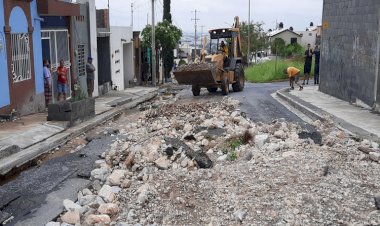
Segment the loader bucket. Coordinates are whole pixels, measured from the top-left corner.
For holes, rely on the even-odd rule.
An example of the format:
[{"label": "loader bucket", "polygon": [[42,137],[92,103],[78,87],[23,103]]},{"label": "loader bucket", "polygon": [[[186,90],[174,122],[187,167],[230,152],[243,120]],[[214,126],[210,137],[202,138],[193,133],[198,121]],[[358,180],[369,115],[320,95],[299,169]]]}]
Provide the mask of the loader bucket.
[{"label": "loader bucket", "polygon": [[214,84],[216,83],[215,78],[211,70],[203,70],[201,71],[188,71],[178,72],[174,72],[175,77],[179,84],[186,85],[193,85],[210,84]]},{"label": "loader bucket", "polygon": [[215,78],[216,74],[215,65],[211,64],[203,64],[195,65],[197,64],[193,64],[191,65],[187,65],[183,67],[177,69],[174,73],[175,77],[179,84],[188,85],[200,85],[215,84],[217,83]]}]

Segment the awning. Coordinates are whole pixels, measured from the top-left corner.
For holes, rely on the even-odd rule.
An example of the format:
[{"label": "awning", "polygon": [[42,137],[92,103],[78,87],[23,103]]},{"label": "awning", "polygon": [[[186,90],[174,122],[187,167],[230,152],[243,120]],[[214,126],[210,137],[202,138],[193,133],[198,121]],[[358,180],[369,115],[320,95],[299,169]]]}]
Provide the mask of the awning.
[{"label": "awning", "polygon": [[75,3],[71,3],[58,0],[37,0],[37,4],[38,12],[40,15],[59,16],[81,16],[80,11],[80,5]]}]

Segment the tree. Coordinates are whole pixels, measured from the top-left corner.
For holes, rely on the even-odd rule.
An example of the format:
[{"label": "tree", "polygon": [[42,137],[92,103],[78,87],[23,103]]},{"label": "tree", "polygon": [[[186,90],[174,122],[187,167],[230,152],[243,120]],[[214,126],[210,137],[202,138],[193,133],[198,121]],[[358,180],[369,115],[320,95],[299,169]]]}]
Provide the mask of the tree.
[{"label": "tree", "polygon": [[[167,79],[173,65],[173,58],[167,57],[168,53],[173,53],[173,49],[175,49],[179,41],[182,36],[182,31],[178,28],[170,23],[166,20],[162,21],[164,22],[159,22],[155,28],[156,47],[156,51],[163,49],[160,53],[164,61],[164,74]],[[145,49],[151,47],[151,35],[152,29],[151,25],[147,25],[143,30],[141,34],[142,36],[142,44]]]},{"label": "tree", "polygon": [[[163,48],[162,52],[162,56],[164,69],[164,74],[165,78],[169,78],[170,76],[170,72],[174,63],[174,55],[173,50],[175,47],[174,45],[173,49],[169,49]],[[163,8],[163,21],[167,21],[170,24],[172,24],[171,6],[171,1],[169,0],[164,0]]]},{"label": "tree", "polygon": [[171,5],[170,7],[171,1],[169,0],[164,0],[163,5],[164,9],[163,7],[163,20],[167,20],[169,23],[173,23],[172,22],[171,7]]},{"label": "tree", "polygon": [[277,55],[285,55],[286,51],[286,44],[284,40],[280,38],[276,38],[271,44],[271,52]]},{"label": "tree", "polygon": [[283,22],[280,22],[279,25],[279,29],[283,29],[284,27],[284,26]]},{"label": "tree", "polygon": [[294,31],[294,28],[292,26],[288,29],[291,31]]},{"label": "tree", "polygon": [[[268,49],[269,45],[268,37],[266,32],[264,32],[263,25],[265,24],[261,23],[252,23],[249,25],[250,29],[250,35],[251,33],[250,43],[250,52],[253,52],[264,51]],[[248,44],[248,23],[246,22],[242,22],[240,26],[241,38],[241,46],[243,53],[247,53]]]}]

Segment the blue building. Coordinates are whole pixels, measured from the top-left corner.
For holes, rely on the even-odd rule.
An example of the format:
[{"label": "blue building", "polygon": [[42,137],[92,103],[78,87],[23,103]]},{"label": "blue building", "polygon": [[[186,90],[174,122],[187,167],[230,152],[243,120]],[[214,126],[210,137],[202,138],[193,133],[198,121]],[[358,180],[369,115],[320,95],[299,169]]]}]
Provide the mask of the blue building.
[{"label": "blue building", "polygon": [[23,115],[37,112],[45,109],[44,102],[44,93],[42,60],[40,19],[37,12],[37,5],[36,0],[29,1],[7,0],[0,0],[0,37],[0,115],[8,115],[13,111],[17,111],[18,114]]}]

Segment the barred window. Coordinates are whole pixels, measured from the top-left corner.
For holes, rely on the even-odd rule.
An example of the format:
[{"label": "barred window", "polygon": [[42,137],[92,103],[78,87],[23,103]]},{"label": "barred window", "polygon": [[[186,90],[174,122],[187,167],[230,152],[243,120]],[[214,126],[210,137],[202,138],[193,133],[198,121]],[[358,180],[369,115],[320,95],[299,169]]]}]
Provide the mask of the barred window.
[{"label": "barred window", "polygon": [[84,76],[86,75],[86,71],[85,52],[85,45],[81,44],[79,44],[78,47],[78,75],[80,76]]},{"label": "barred window", "polygon": [[11,35],[11,51],[12,61],[11,65],[12,69],[12,73],[13,81],[16,82],[20,82],[26,80],[31,79],[31,68],[30,55],[29,38],[29,34],[27,33],[14,33],[12,34]]}]

